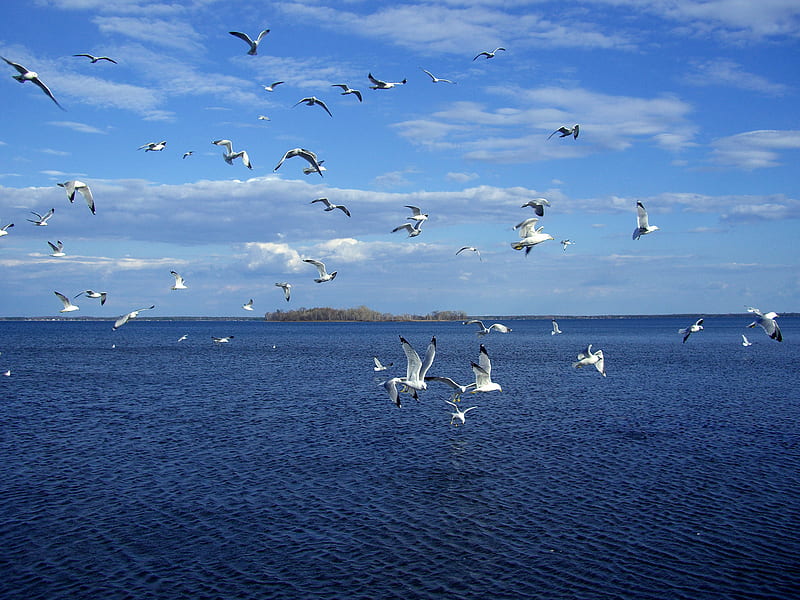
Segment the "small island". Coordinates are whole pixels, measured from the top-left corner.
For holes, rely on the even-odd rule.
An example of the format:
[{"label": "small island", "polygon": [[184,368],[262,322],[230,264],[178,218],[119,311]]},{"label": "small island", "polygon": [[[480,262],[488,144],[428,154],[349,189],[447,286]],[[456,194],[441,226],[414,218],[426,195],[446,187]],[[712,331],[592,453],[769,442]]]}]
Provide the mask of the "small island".
[{"label": "small island", "polygon": [[295,310],[267,312],[263,318],[268,321],[363,321],[367,322],[378,321],[458,321],[467,319],[467,314],[462,311],[434,311],[424,315],[414,315],[410,314],[396,315],[376,311],[362,305],[358,307],[341,309],[327,307],[301,308]]}]

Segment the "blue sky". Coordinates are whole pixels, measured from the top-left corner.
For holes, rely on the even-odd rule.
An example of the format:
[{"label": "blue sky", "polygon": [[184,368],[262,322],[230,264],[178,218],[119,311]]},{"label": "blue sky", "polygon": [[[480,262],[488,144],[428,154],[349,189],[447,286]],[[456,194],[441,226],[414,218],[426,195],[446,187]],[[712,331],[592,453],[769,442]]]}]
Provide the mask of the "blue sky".
[{"label": "blue sky", "polygon": [[[15,223],[0,240],[0,316],[57,315],[61,306],[53,290],[72,296],[85,289],[109,292],[106,305],[81,297],[79,316],[113,316],[155,303],[154,316],[244,316],[301,307],[366,305],[382,312],[423,314],[435,310],[462,310],[472,314],[615,314],[744,312],[745,304],[779,312],[800,310],[798,163],[800,156],[800,5],[795,1],[671,0],[508,1],[249,3],[198,0],[172,4],[145,0],[38,0],[6,8],[0,36],[0,55],[37,72],[66,110],[62,111],[31,83],[17,84],[5,62],[0,82],[0,226]],[[512,249],[515,224],[534,214],[520,205],[537,196],[552,202],[539,224],[555,238],[524,253]],[[272,172],[283,153],[296,146],[310,149],[326,162],[324,176],[303,174],[304,160],[294,157]],[[80,197],[71,205],[58,182],[80,179],[92,188],[98,212],[93,216]],[[213,141],[224,137],[248,152],[254,168],[226,164]],[[411,214],[405,205],[417,205],[430,215],[417,238],[390,232]],[[659,231],[633,242],[637,201],[643,202]],[[254,57],[230,30],[255,34],[270,28]],[[304,258],[322,260],[339,275],[331,283],[315,284],[316,270]],[[556,127],[581,124],[580,138],[546,139]],[[369,90],[368,75],[408,83],[389,90]],[[321,196],[348,207],[353,217],[310,203]],[[48,227],[34,227],[26,218],[56,208]],[[312,94],[328,104],[332,119],[318,106],[293,105]],[[189,289],[171,292],[171,269],[183,274]],[[337,82],[361,90],[364,101],[338,94]],[[66,257],[52,259],[47,241],[63,240]],[[162,153],[137,150],[144,143],[168,141]],[[71,56],[83,52],[112,57],[118,64]],[[292,301],[285,303],[278,281],[294,284]],[[490,60],[473,56],[499,46],[507,48]],[[434,84],[421,69],[457,82]],[[464,245],[477,246],[483,257],[455,251]],[[261,86],[284,80],[271,94]],[[255,313],[240,309],[252,297]],[[576,243],[562,252],[562,238]]]}]

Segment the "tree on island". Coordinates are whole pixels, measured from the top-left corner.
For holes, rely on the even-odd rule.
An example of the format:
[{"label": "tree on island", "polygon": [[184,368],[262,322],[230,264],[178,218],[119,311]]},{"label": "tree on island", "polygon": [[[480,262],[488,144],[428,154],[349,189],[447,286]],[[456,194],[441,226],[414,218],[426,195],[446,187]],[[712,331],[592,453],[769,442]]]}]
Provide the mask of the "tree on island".
[{"label": "tree on island", "polygon": [[265,314],[265,320],[270,321],[405,321],[428,320],[439,320],[443,321],[462,320],[467,319],[467,314],[462,311],[434,311],[425,315],[413,315],[409,314],[395,315],[388,313],[381,313],[362,305],[354,308],[338,309],[328,307],[302,308],[286,311],[278,310]]}]

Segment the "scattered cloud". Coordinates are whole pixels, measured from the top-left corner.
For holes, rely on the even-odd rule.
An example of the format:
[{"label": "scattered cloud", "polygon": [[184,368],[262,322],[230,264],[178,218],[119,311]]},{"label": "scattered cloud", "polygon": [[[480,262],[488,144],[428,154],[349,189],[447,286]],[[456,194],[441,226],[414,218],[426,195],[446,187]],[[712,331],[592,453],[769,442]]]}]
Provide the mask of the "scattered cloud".
[{"label": "scattered cloud", "polygon": [[742,133],[718,139],[712,143],[711,160],[719,165],[749,170],[779,166],[782,152],[800,149],[800,130],[756,130]]},{"label": "scattered cloud", "polygon": [[107,132],[90,125],[82,123],[70,121],[49,121],[47,124],[70,129],[81,133],[102,134],[106,134]]},{"label": "scattered cloud", "polygon": [[698,86],[724,86],[753,91],[776,96],[782,96],[790,90],[789,86],[779,83],[773,83],[761,75],[745,72],[739,64],[727,59],[716,59],[695,64],[693,70],[684,79],[687,83]]}]

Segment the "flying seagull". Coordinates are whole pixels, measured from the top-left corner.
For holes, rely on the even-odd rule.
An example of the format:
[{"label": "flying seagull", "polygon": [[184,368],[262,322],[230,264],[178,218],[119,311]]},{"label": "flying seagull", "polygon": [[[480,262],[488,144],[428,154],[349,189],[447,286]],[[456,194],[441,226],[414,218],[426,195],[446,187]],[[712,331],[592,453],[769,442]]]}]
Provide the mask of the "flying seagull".
[{"label": "flying seagull", "polygon": [[421,69],[431,78],[432,82],[433,83],[437,83],[442,82],[446,83],[455,84],[456,82],[449,80],[450,79],[439,78],[435,76],[429,71],[425,69]]},{"label": "flying seagull", "polygon": [[521,205],[521,208],[528,207],[532,207],[536,215],[540,217],[544,216],[544,206],[550,206],[550,202],[544,198],[534,198]]},{"label": "flying seagull", "polygon": [[520,241],[510,243],[514,250],[525,250],[526,256],[534,246],[546,241],[555,239],[552,236],[543,232],[543,226],[536,228],[536,224],[539,218],[534,217],[525,220],[514,226],[514,229],[519,230]]},{"label": "flying seagull", "polygon": [[234,159],[241,157],[243,163],[248,169],[252,169],[249,157],[246,151],[242,150],[243,151],[234,152],[232,148],[232,141],[225,139],[221,139],[212,142],[212,144],[225,147],[227,151],[223,154],[223,158],[227,164],[232,165]]},{"label": "flying seagull", "polygon": [[55,244],[49,241],[47,242],[53,252],[50,256],[57,257],[63,257],[67,255],[63,250],[63,244],[60,240]]},{"label": "flying seagull", "polygon": [[91,290],[86,290],[81,292],[75,296],[76,298],[79,296],[85,296],[89,298],[95,299],[99,298],[100,300],[101,306],[105,304],[106,300],[107,294],[106,292],[98,292]]},{"label": "flying seagull", "polygon": [[293,105],[293,107],[298,105],[304,103],[308,106],[320,105],[332,118],[332,113],[324,102],[314,96],[313,96],[303,98]]},{"label": "flying seagull", "polygon": [[[315,168],[310,166],[302,169],[303,174],[308,175],[319,171]],[[323,166],[324,160],[320,160],[318,163],[318,168],[320,173],[327,170],[325,166]]]},{"label": "flying seagull", "polygon": [[409,223],[405,223],[401,225],[394,228],[391,232],[393,233],[402,230],[408,231],[408,237],[416,237],[422,233],[421,228],[423,221],[416,221],[413,225]]},{"label": "flying seagull", "polygon": [[460,254],[463,251],[471,251],[477,254],[479,258],[479,259],[482,263],[482,258],[479,249],[475,247],[471,246],[462,246],[456,253],[456,255]]},{"label": "flying seagull", "polygon": [[402,85],[407,83],[406,78],[399,82],[386,82],[376,79],[370,72],[368,75],[369,80],[374,84],[369,88],[374,90],[379,89],[390,89],[398,85]]},{"label": "flying seagull", "polygon": [[575,124],[572,128],[566,126],[562,126],[548,136],[548,140],[557,133],[559,133],[561,138],[567,137],[571,135],[574,139],[578,139],[580,127],[579,124]]},{"label": "flying seagull", "polygon": [[459,384],[449,377],[437,376],[426,376],[424,381],[435,381],[444,383],[450,387],[453,391],[450,400],[453,402],[460,402],[461,398],[461,395],[465,393],[477,385],[474,381],[466,385]]},{"label": "flying seagull", "polygon": [[174,285],[169,289],[174,290],[187,289],[184,278],[173,270],[169,272],[173,275],[175,281]]},{"label": "flying seagull", "polygon": [[480,337],[487,335],[493,330],[502,333],[508,333],[512,331],[512,329],[500,323],[495,323],[487,327],[484,325],[483,321],[476,319],[472,319],[463,322],[464,325],[477,324],[478,328],[476,334]]},{"label": "flying seagull", "polygon": [[745,347],[751,346],[752,344],[744,334],[742,334],[742,345]]},{"label": "flying seagull", "polygon": [[193,155],[194,151],[188,151],[183,154],[182,159],[184,159],[192,155]]},{"label": "flying seagull", "polygon": [[30,81],[39,87],[57,106],[63,110],[65,110],[58,102],[50,90],[39,78],[37,73],[29,70],[25,67],[17,63],[10,61],[4,57],[0,56],[6,63],[13,67],[18,71],[19,75],[11,76],[21,83],[25,83],[26,81]]},{"label": "flying seagull", "polygon": [[780,342],[782,341],[782,335],[776,319],[780,316],[774,312],[762,313],[759,309],[752,307],[747,307],[747,311],[755,314],[755,320],[746,327],[752,328],[757,325],[761,327],[770,338]]},{"label": "flying seagull", "polygon": [[[397,406],[401,407],[400,393],[411,393],[414,398],[418,399],[417,391],[427,389],[425,377],[434,359],[436,351],[436,339],[434,335],[428,346],[423,361],[407,340],[400,335],[400,341],[407,359],[406,377],[396,377],[380,383],[388,393],[390,398]],[[401,384],[401,388],[397,389],[397,384]]]},{"label": "flying seagull", "polygon": [[373,370],[376,372],[384,371],[389,367],[393,366],[393,363],[389,363],[385,365],[382,364],[380,360],[376,357],[373,357],[373,361],[374,365]]},{"label": "flying seagull", "polygon": [[578,360],[572,363],[573,368],[580,368],[589,365],[594,365],[598,372],[606,378],[606,374],[604,366],[604,358],[602,350],[598,350],[592,353],[592,344],[589,344],[586,349],[577,356]]},{"label": "flying seagull", "polygon": [[422,213],[421,209],[418,207],[410,205],[404,205],[412,211],[412,216],[408,217],[407,216],[407,220],[411,220],[415,221],[420,222],[427,220],[429,215],[426,213]]},{"label": "flying seagull", "polygon": [[478,407],[474,406],[469,407],[462,411],[456,404],[450,401],[445,400],[446,403],[454,408],[456,412],[452,412],[451,415],[450,424],[457,427],[459,424],[464,425],[465,421],[466,413]]},{"label": "flying seagull", "polygon": [[156,305],[151,305],[150,307],[146,307],[137,309],[119,317],[115,322],[112,328],[114,330],[116,330],[124,325],[131,319],[136,318],[141,311],[146,310],[154,309]]},{"label": "flying seagull", "polygon": [[75,311],[79,310],[79,306],[72,304],[70,300],[62,294],[54,290],[54,294],[60,299],[63,304],[64,308],[58,312],[62,313]]},{"label": "flying seagull", "polygon": [[265,91],[270,92],[271,92],[275,91],[275,87],[279,85],[284,83],[284,81],[277,81],[270,84],[272,85],[264,86],[262,85]]},{"label": "flying seagull", "polygon": [[92,64],[96,63],[101,60],[112,62],[110,63],[118,64],[116,61],[106,56],[94,56],[88,53],[81,53],[79,54],[74,54],[73,57],[85,57],[90,59]]},{"label": "flying seagull", "polygon": [[328,199],[323,197],[311,201],[312,205],[314,203],[320,202],[324,203],[326,207],[324,210],[327,211],[332,211],[336,209],[340,209],[343,212],[350,218],[351,214],[347,208],[343,205],[339,205],[331,203]]},{"label": "flying seagull", "polygon": [[231,335],[227,336],[221,337],[212,336],[212,339],[214,343],[229,343],[232,338],[233,340],[235,336]]},{"label": "flying seagull", "polygon": [[180,342],[185,340],[188,338],[188,334],[184,334],[176,341]]},{"label": "flying seagull", "polygon": [[314,282],[321,283],[333,280],[337,276],[337,271],[333,271],[331,274],[327,273],[325,265],[323,262],[312,259],[303,259],[303,261],[316,266],[319,272],[319,278],[314,279]]},{"label": "flying seagull", "polygon": [[703,330],[703,325],[704,319],[700,318],[692,325],[686,328],[682,328],[678,330],[678,333],[684,336],[683,339],[683,344],[687,341],[691,334]]},{"label": "flying seagull", "polygon": [[286,152],[273,170],[277,171],[286,159],[298,156],[304,159],[312,166],[314,170],[322,176],[321,167],[320,168],[321,161],[318,161],[316,154],[308,150],[300,148],[294,148]]},{"label": "flying seagull", "polygon": [[147,152],[152,151],[163,151],[167,143],[165,140],[160,142],[153,142],[147,143],[139,147],[138,149],[143,149]]},{"label": "flying seagull", "polygon": [[343,90],[340,95],[344,95],[353,94],[358,98],[359,102],[363,101],[362,95],[360,91],[356,89],[351,88],[346,84],[332,84],[332,87],[339,87]]},{"label": "flying seagull", "polygon": [[253,299],[251,299],[241,307],[245,310],[252,311],[253,309],[253,303],[254,303]]},{"label": "flying seagull", "polygon": [[496,53],[499,51],[506,51],[505,47],[498,47],[491,51],[483,51],[477,54],[473,59],[473,62],[480,57],[485,56],[487,60],[495,57]]},{"label": "flying seagull", "polygon": [[569,245],[574,245],[572,244],[576,243],[568,239],[564,239],[566,240],[561,240],[560,242],[562,246],[562,251],[563,249],[564,253]]},{"label": "flying seagull", "polygon": [[290,300],[292,284],[285,282],[281,282],[279,283],[275,283],[275,286],[282,288],[284,293],[285,298],[287,302]]},{"label": "flying seagull", "polygon": [[659,226],[653,226],[649,225],[648,214],[643,204],[639,201],[637,201],[637,226],[633,233],[632,238],[633,240],[637,240],[640,236],[648,234],[658,230]]},{"label": "flying seagull", "polygon": [[79,192],[83,195],[92,214],[96,214],[95,206],[91,190],[87,184],[77,180],[72,180],[61,183],[57,183],[57,185],[65,189],[70,203],[74,203],[75,193]]},{"label": "flying seagull", "polygon": [[8,235],[8,231],[7,230],[12,227],[14,227],[14,223],[8,223],[0,228],[0,237],[7,235]]},{"label": "flying seagull", "polygon": [[477,364],[473,362],[471,364],[475,377],[475,386],[470,393],[488,392],[495,391],[502,391],[500,384],[492,381],[491,376],[492,365],[487,351],[484,345],[481,343],[480,348],[479,360]]},{"label": "flying seagull", "polygon": [[555,319],[552,319],[552,328],[551,335],[563,334],[562,333],[564,332],[561,331],[557,322]]},{"label": "flying seagull", "polygon": [[33,223],[37,226],[46,226],[48,225],[47,221],[51,218],[54,213],[54,208],[51,208],[45,215],[41,215],[34,211],[29,211],[37,217],[37,219],[27,219],[28,221]]},{"label": "flying seagull", "polygon": [[250,38],[247,34],[240,32],[235,31],[231,31],[228,33],[244,41],[250,46],[249,50],[247,54],[250,55],[256,55],[259,44],[265,35],[267,35],[270,31],[269,29],[265,29],[259,33],[255,41]]},{"label": "flying seagull", "polygon": [[270,121],[271,120],[270,117],[263,115],[259,115],[258,118],[258,120]]}]

